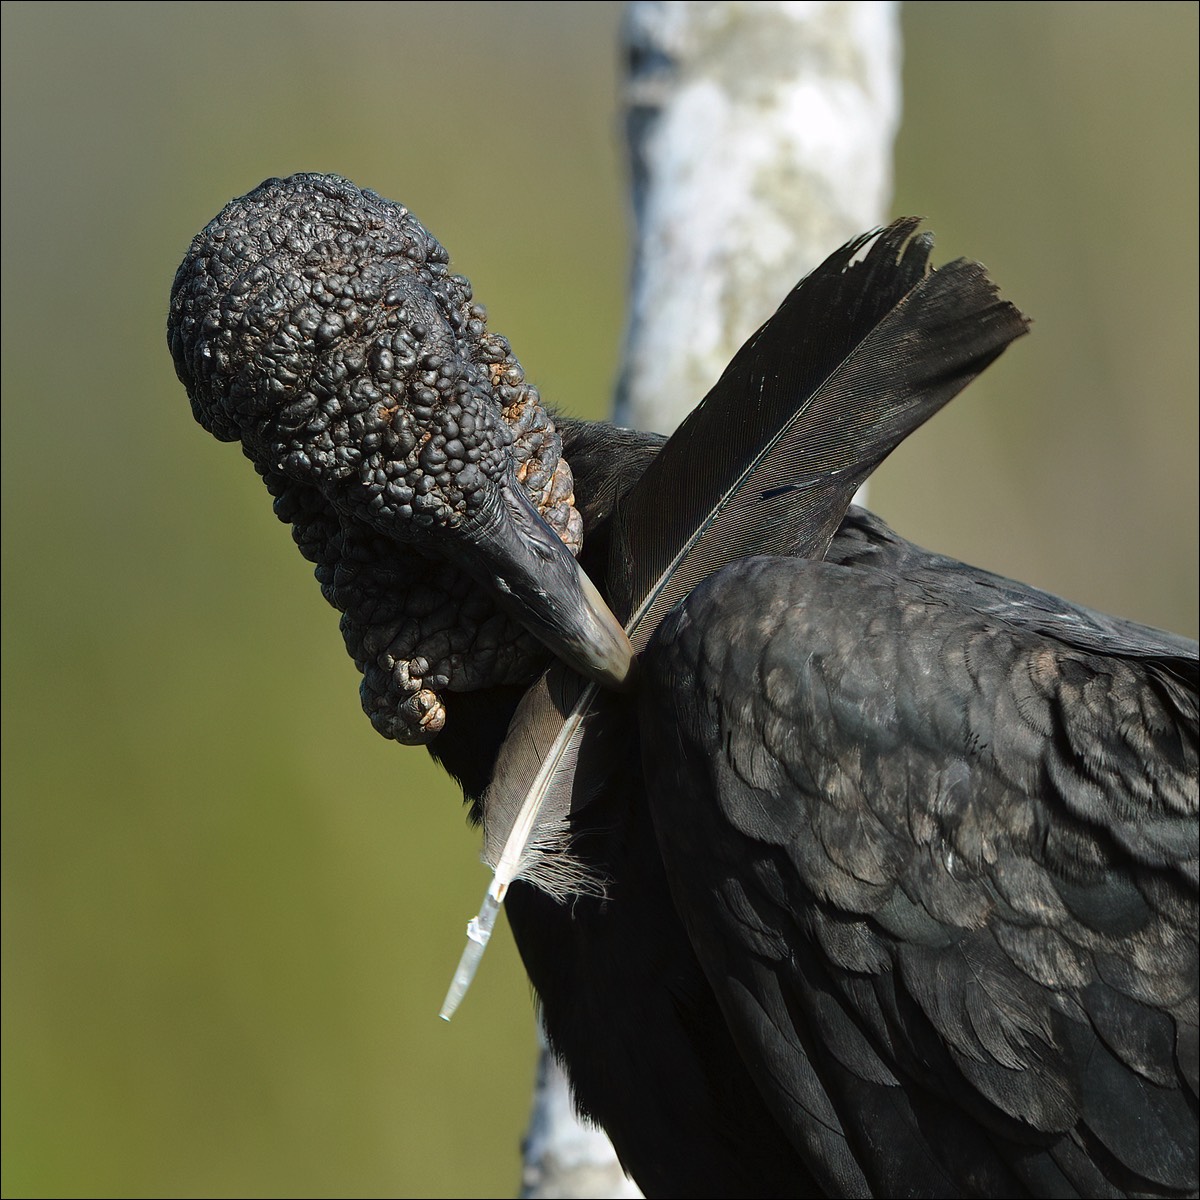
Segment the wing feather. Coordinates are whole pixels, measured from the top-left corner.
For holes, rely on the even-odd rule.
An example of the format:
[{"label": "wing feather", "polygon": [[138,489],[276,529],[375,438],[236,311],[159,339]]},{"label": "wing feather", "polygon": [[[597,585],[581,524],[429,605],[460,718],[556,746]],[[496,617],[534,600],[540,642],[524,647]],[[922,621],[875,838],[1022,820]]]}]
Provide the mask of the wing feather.
[{"label": "wing feather", "polygon": [[[891,1075],[913,1109],[908,1130],[962,1194],[989,1194],[970,1164],[992,1160],[1034,1194],[1068,1188],[1082,1195],[1185,1192],[1197,1188],[1195,1067],[1183,1061],[1197,1028],[1197,825],[1195,644],[1058,603],[1050,597],[925,556],[851,519],[875,548],[834,546],[831,563],[765,557],[736,563],[699,588],[666,620],[647,651],[640,717],[651,810],[675,900],[744,1055],[765,1072],[785,1052],[802,1058],[822,1084],[865,1176],[928,1194],[918,1156],[860,1133],[864,1120],[899,1121],[885,1092]],[[725,998],[727,968],[752,948],[760,965],[761,1002],[773,1011],[773,1055],[756,1046],[747,995]],[[763,1093],[786,1128],[804,1119],[768,1081]],[[961,1154],[968,1128],[988,1153]]]},{"label": "wing feather", "polygon": [[[644,648],[666,613],[711,573],[747,554],[784,552],[821,557],[858,487],[895,446],[945,404],[1028,328],[1028,320],[1003,299],[980,265],[959,259],[934,272],[929,265],[932,236],[915,234],[919,219],[905,218],[846,244],[799,284],[738,353],[710,393],[665,444],[611,516],[607,595],[637,651]],[[491,916],[513,879],[524,878],[560,897],[602,887],[568,852],[572,813],[579,811],[578,744],[606,727],[598,695],[557,664],[529,692],[516,712],[483,803],[486,860],[496,871],[478,921]],[[470,942],[441,1015],[448,1019],[468,983],[480,951]],[[603,767],[587,787],[603,786]]]}]

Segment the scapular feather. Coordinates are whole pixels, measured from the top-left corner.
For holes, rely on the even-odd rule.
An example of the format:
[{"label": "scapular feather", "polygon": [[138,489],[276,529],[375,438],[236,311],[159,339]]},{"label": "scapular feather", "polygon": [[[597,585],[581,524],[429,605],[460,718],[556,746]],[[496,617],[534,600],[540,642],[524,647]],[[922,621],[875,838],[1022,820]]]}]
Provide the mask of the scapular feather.
[{"label": "scapular feather", "polygon": [[[918,218],[904,218],[844,245],[793,289],[778,310],[745,344],[704,400],[671,437],[613,513],[606,584],[609,601],[637,651],[644,649],[665,615],[702,580],[734,560],[757,553],[822,558],[857,488],[896,445],[943,406],[1029,326],[1019,309],[1003,300],[981,266],[961,259],[934,271],[928,266],[932,235],[916,233]],[[604,882],[570,854],[571,820],[605,781],[605,732],[620,701],[556,663],[535,684],[516,711],[484,801],[485,859],[496,872],[441,1015],[448,1018],[465,991],[508,885],[523,878],[560,899],[603,891]]]}]

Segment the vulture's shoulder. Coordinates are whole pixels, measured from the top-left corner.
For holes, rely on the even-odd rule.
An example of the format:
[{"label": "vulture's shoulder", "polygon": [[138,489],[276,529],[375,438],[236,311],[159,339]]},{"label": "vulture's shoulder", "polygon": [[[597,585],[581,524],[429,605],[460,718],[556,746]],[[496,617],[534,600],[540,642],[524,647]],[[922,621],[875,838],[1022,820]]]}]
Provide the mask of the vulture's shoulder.
[{"label": "vulture's shoulder", "polygon": [[827,552],[826,562],[876,571],[894,578],[903,578],[961,612],[971,611],[1026,632],[1042,634],[1074,649],[1125,658],[1157,660],[1161,668],[1179,676],[1194,697],[1198,682],[1198,646],[1195,641],[1078,605],[1030,586],[926,550],[898,536],[882,520],[862,508],[851,507]]},{"label": "vulture's shoulder", "polygon": [[743,1053],[760,1075],[771,1107],[830,1189],[847,1194],[1157,1194],[1196,1190],[1197,990],[1197,645],[1075,606],[910,546],[865,513],[852,512],[823,562],[781,558],[746,559],[720,571],[669,616],[646,651],[639,709],[650,805],[675,900]]}]

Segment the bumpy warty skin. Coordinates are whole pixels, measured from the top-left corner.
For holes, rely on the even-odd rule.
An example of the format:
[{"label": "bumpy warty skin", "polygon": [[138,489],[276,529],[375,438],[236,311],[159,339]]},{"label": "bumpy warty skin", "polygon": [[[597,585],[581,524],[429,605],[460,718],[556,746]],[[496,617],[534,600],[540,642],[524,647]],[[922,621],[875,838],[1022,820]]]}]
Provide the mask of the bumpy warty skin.
[{"label": "bumpy warty skin", "polygon": [[575,554],[583,533],[559,433],[504,338],[487,330],[485,309],[474,301],[469,280],[449,272],[447,252],[407,209],[337,176],[306,174],[270,180],[228,205],[193,241],[172,288],[168,332],[171,352],[198,421],[221,441],[239,440],[269,489],[330,603],[341,611],[345,645],[362,673],[362,703],[378,732],[407,744],[427,743],[445,725],[444,693],[525,680],[547,652],[466,575],[452,550],[493,518],[493,485],[512,469],[552,528]]}]

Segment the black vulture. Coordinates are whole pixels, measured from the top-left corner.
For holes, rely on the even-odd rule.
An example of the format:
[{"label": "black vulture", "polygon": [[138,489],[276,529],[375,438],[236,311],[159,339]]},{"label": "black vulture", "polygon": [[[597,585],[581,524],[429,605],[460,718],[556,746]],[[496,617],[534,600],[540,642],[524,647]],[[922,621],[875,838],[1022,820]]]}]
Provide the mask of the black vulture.
[{"label": "black vulture", "polygon": [[[1176,1196],[1197,1194],[1197,644],[1103,615],[912,546],[849,499],[870,468],[1026,329],[975,263],[928,270],[929,240],[908,220],[849,244],[794,290],[671,441],[550,412],[436,240],[402,207],[333,175],[269,181],[226,207],[194,241],[174,281],[168,327],[170,349],[199,421],[221,440],[240,440],[334,608],[362,679],[362,705],[382,735],[429,749],[460,782],[496,858],[548,743],[567,746],[506,899],[508,918],[579,1106],[607,1130],[624,1164],[648,1196]],[[572,737],[561,734],[583,697],[587,714]]]}]

